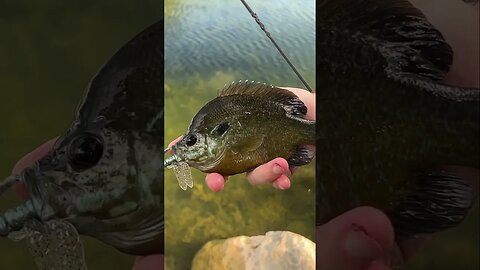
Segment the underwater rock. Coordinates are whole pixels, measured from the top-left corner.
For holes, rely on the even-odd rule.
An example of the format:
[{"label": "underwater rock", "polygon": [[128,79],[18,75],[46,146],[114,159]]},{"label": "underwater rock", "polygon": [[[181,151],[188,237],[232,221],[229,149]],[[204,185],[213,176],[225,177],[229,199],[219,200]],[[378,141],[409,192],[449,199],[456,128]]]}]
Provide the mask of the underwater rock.
[{"label": "underwater rock", "polygon": [[315,243],[305,237],[295,233],[287,231],[271,231],[263,235],[249,237],[247,236],[240,236],[226,239],[214,240],[208,242],[198,251],[194,258],[192,265],[192,270],[200,270],[207,269],[211,270],[222,269],[260,269],[264,270],[301,269],[315,269]]}]

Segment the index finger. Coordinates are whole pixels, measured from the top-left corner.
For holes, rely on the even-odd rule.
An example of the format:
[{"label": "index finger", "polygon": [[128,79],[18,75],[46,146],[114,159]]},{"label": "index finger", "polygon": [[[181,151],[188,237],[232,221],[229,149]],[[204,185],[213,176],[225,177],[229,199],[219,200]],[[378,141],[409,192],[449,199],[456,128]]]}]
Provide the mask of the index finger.
[{"label": "index finger", "polygon": [[[54,137],[56,138],[51,139],[23,157],[17,162],[12,170],[12,174],[19,174],[25,169],[29,167],[46,155],[53,147],[55,143],[59,137]],[[16,193],[20,195],[23,199],[28,197],[28,193],[24,184],[20,183],[13,187]]]},{"label": "index finger", "polygon": [[[177,138],[168,144],[168,148],[170,148],[174,145],[178,143],[183,137],[184,136],[181,136]],[[171,148],[168,152],[168,153],[173,154],[173,151],[172,153]]]}]

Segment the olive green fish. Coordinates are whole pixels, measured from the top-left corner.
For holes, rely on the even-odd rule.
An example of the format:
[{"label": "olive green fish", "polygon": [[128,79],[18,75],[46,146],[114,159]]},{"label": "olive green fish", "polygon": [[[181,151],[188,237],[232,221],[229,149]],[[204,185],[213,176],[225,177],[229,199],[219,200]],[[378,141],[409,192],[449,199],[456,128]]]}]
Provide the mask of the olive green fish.
[{"label": "olive green fish", "polygon": [[178,162],[183,162],[204,172],[215,172],[225,175],[233,175],[248,171],[276,157],[282,157],[288,160],[290,166],[300,166],[308,163],[314,158],[314,153],[305,146],[314,144],[315,138],[315,121],[305,120],[307,109],[303,102],[295,95],[287,90],[268,85],[246,81],[244,82],[233,83],[221,90],[218,97],[209,102],[196,114],[191,123],[187,133],[172,149],[175,155],[166,160],[166,165]]},{"label": "olive green fish", "polygon": [[395,0],[324,0],[319,6],[317,34],[319,56],[317,64],[318,83],[317,102],[317,116],[320,123],[317,132],[317,224],[322,224],[345,211],[360,205],[370,205],[384,210],[390,217],[394,225],[397,239],[423,233],[431,233],[456,226],[463,220],[474,202],[476,191],[458,175],[446,172],[439,168],[445,165],[458,165],[479,168],[479,89],[453,87],[440,82],[451,67],[453,52],[442,36],[427,20],[422,13],[407,1]]}]

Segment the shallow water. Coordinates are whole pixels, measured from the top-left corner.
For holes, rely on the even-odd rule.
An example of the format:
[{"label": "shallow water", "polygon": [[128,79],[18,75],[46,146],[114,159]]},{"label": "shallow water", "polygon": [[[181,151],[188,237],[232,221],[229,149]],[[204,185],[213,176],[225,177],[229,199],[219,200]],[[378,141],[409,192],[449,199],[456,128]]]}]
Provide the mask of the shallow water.
[{"label": "shallow water", "polygon": [[[165,33],[165,133],[166,144],[186,132],[191,119],[204,104],[215,97],[219,89],[235,80],[252,80],[280,86],[304,87],[252,18],[239,0],[192,1],[167,1],[165,11],[166,16]],[[314,167],[311,163],[292,178],[292,188],[287,191],[279,191],[270,186],[252,187],[248,184],[244,175],[230,177],[223,191],[217,194],[210,191],[204,183],[205,174],[193,169],[194,187],[185,191],[180,189],[171,170],[165,173],[165,207],[166,263],[167,269],[188,269],[195,253],[202,245],[210,240],[241,235],[260,235],[272,230],[290,230],[314,240]],[[311,0],[293,1],[249,1],[250,5],[309,84],[314,88],[315,44],[315,2]]]}]

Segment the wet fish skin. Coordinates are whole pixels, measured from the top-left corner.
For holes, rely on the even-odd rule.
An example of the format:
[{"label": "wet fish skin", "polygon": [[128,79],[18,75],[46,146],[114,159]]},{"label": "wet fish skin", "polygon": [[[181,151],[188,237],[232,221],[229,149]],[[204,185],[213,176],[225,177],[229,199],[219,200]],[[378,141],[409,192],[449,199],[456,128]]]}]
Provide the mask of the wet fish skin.
[{"label": "wet fish skin", "polygon": [[194,117],[187,133],[172,149],[176,155],[182,158],[191,166],[205,172],[216,172],[225,175],[233,175],[248,171],[277,157],[283,157],[290,161],[290,166],[298,166],[307,164],[313,157],[313,152],[303,149],[305,145],[314,144],[315,128],[315,122],[304,119],[306,107],[295,95],[287,90],[251,82],[239,82],[231,85],[222,90],[220,96],[207,103]]},{"label": "wet fish skin", "polygon": [[28,188],[38,220],[46,220],[60,218],[71,222],[80,233],[94,237],[126,253],[140,255],[163,253],[163,170],[161,166],[163,162],[163,79],[163,18],[136,36],[118,51],[102,68],[89,85],[84,99],[77,113],[76,118],[69,131],[57,141],[53,149],[35,165],[22,172],[22,179]]},{"label": "wet fish skin", "polygon": [[460,179],[438,169],[443,165],[456,165],[479,167],[479,90],[457,88],[441,84],[441,80],[448,71],[452,61],[452,51],[439,32],[415,9],[406,1],[335,1],[326,0],[320,9],[318,35],[320,56],[317,65],[319,84],[317,115],[322,125],[318,126],[317,150],[319,154],[317,160],[317,224],[322,224],[347,210],[362,205],[370,205],[386,211],[393,221],[397,236],[410,236],[420,233],[430,233],[455,226],[463,219],[473,203],[475,192]]}]

